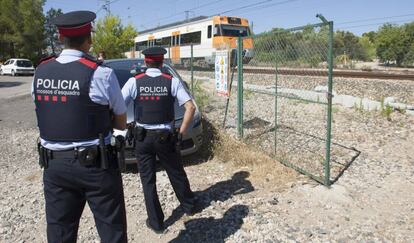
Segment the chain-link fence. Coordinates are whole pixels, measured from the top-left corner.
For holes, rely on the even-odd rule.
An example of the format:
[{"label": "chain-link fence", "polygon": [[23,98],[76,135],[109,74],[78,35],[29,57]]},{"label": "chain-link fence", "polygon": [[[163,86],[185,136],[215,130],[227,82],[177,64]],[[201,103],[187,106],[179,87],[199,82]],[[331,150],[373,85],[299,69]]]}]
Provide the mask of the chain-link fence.
[{"label": "chain-link fence", "polygon": [[207,94],[205,90],[201,86],[201,82],[210,82],[210,80],[214,78],[214,56],[211,57],[206,55],[207,51],[211,54],[211,48],[204,48],[199,45],[194,44],[190,44],[185,46],[180,46],[179,52],[173,52],[174,47],[170,46],[166,48],[168,52],[167,55],[168,61],[172,67],[177,70],[178,74],[180,75],[195,99],[199,109],[203,111],[206,106],[208,106],[208,96],[212,94]]},{"label": "chain-link fence", "polygon": [[[239,136],[253,146],[258,146],[281,162],[301,172],[326,185],[330,185],[330,159],[332,107],[332,39],[333,31],[332,22],[326,22],[287,30],[275,30],[254,36],[254,57],[246,64],[239,64],[238,69],[242,79],[237,85],[243,84],[243,92],[239,96],[239,108],[241,108],[243,122],[239,122]],[[243,46],[238,46],[238,52],[242,54]]]},{"label": "chain-link fence", "polygon": [[[295,169],[328,186],[340,176],[350,163],[343,159],[348,156],[349,148],[331,141],[332,110],[333,24],[322,17],[322,23],[290,29],[277,29],[253,36],[235,38],[237,41],[236,50],[224,45],[223,49],[236,56],[228,74],[230,97],[218,97],[215,92],[215,81],[217,73],[215,69],[215,53],[211,53],[211,47],[204,51],[211,55],[210,61],[200,46],[180,46],[178,52],[171,46],[167,48],[169,61],[186,82],[202,112],[208,113],[213,120],[252,146],[261,150],[286,165]],[[253,43],[253,47],[248,50],[242,44]],[[201,88],[201,83],[207,84],[208,90]],[[250,51],[248,56],[245,51]]]}]

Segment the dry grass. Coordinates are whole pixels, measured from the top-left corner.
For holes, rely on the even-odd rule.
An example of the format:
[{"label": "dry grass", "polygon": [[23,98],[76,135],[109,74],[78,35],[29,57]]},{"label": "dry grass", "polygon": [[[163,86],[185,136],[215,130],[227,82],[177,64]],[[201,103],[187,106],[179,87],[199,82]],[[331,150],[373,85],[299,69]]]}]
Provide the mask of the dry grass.
[{"label": "dry grass", "polygon": [[[294,170],[285,166],[268,156],[263,152],[236,139],[229,135],[221,126],[218,121],[209,120],[208,117],[203,119],[204,135],[204,143],[199,155],[201,155],[203,161],[209,160],[213,157],[217,157],[219,161],[230,165],[234,169],[239,169],[248,170],[250,173],[250,179],[256,184],[260,184],[266,187],[271,187],[274,189],[281,188],[280,185],[289,185],[298,180],[299,174]],[[208,88],[202,85],[198,87],[198,93],[203,93],[203,95],[209,95]]]},{"label": "dry grass", "polygon": [[224,130],[215,128],[219,126],[217,126],[206,120],[205,125],[208,134],[205,138],[209,139],[210,148],[209,150],[212,156],[216,157],[221,161],[225,163],[230,163],[232,167],[249,170],[251,178],[253,182],[274,187],[276,184],[278,187],[290,184],[297,180],[299,174],[292,169],[285,166],[268,156],[263,152],[244,143],[232,137]]}]

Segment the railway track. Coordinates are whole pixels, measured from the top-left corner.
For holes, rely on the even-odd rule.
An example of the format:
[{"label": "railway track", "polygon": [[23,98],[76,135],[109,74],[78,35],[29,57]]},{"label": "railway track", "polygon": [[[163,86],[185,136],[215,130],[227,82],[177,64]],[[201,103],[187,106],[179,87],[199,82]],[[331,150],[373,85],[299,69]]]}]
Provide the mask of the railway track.
[{"label": "railway track", "polygon": [[[361,71],[339,70],[334,70],[333,73],[334,77],[360,78],[373,79],[380,79],[403,80],[410,80],[414,81],[414,74],[389,73],[380,72],[374,71]],[[292,69],[278,69],[277,72],[282,75],[289,75],[312,76],[327,76],[328,74],[327,70],[313,69],[306,69],[302,70]],[[252,73],[275,74],[275,69],[259,68],[253,68],[247,67],[249,68],[243,68],[244,73]]]},{"label": "railway track", "polygon": [[[340,70],[334,70],[333,73],[334,77],[355,78],[376,79],[399,80],[409,80],[414,81],[414,74],[390,73],[381,72],[375,71],[362,71]],[[282,68],[277,70],[277,73],[283,75],[313,76],[327,76],[328,74],[327,70],[319,69],[294,69]],[[243,69],[243,73],[254,74],[275,74],[275,69],[270,68],[258,67],[259,68],[246,66]],[[186,68],[176,68],[183,70]],[[205,71],[207,71],[206,69],[202,69]],[[202,70],[195,69],[200,71]]]}]

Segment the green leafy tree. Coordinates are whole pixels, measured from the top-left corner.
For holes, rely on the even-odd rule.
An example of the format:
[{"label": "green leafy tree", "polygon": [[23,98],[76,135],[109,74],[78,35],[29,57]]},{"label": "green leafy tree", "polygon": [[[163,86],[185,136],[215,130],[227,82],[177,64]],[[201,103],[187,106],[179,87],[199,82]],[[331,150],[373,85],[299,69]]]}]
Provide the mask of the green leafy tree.
[{"label": "green leafy tree", "polygon": [[414,65],[414,22],[410,22],[412,23],[405,24],[403,27],[408,39],[406,43],[410,46],[407,47],[407,52],[405,53],[402,65],[408,67],[406,66],[413,67]]},{"label": "green leafy tree", "polygon": [[364,36],[363,34],[363,36],[359,38],[359,43],[363,49],[365,53],[365,59],[369,61],[371,61],[376,58],[376,49],[375,45],[368,36]]},{"label": "green leafy tree", "polygon": [[368,38],[370,42],[375,43],[377,33],[378,32],[372,31],[368,32],[364,33],[363,32],[362,37],[364,37]]},{"label": "green leafy tree", "polygon": [[93,37],[93,51],[96,55],[101,51],[105,51],[106,58],[110,59],[113,58],[120,58],[124,57],[124,52],[129,51],[134,44],[134,38],[138,34],[134,27],[130,24],[124,27],[121,23],[120,17],[109,15],[98,21],[95,28],[95,33]]},{"label": "green leafy tree", "polygon": [[17,23],[14,22],[16,19],[13,14],[19,10],[12,0],[0,0],[1,11],[0,12],[0,59],[7,59],[11,57],[15,56],[15,47],[14,43],[17,41],[17,37],[16,33],[17,31]]},{"label": "green leafy tree", "polygon": [[414,42],[410,47],[407,53],[404,55],[404,59],[403,60],[402,65],[406,67],[414,67]]},{"label": "green leafy tree", "polygon": [[47,46],[47,50],[46,51],[50,54],[55,54],[61,51],[62,49],[61,44],[59,43],[57,27],[53,24],[51,22],[52,19],[62,14],[63,14],[61,9],[56,9],[52,8],[46,13],[45,22],[45,34]]},{"label": "green leafy tree", "polygon": [[43,10],[44,0],[0,0],[0,59],[5,59],[15,57],[28,58],[35,62],[41,57],[44,47],[44,20]]},{"label": "green leafy tree", "polygon": [[401,66],[402,63],[411,43],[409,43],[409,37],[403,27],[399,27],[394,25],[388,24],[384,24],[380,29],[377,34],[376,39],[377,55],[381,61],[387,63],[396,61],[397,66]]},{"label": "green leafy tree", "polygon": [[348,31],[336,31],[334,35],[334,52],[335,56],[346,55],[351,59],[356,60],[366,60],[368,59],[366,51],[361,44],[359,40],[359,37],[356,36],[352,33]]},{"label": "green leafy tree", "polygon": [[276,28],[271,31],[262,33],[256,36],[254,43],[256,55],[255,60],[265,63],[272,63],[277,61],[278,65],[289,66],[318,67],[323,62],[327,60],[326,48],[328,44],[328,28],[316,28],[312,26],[306,26],[302,31],[294,32]]}]

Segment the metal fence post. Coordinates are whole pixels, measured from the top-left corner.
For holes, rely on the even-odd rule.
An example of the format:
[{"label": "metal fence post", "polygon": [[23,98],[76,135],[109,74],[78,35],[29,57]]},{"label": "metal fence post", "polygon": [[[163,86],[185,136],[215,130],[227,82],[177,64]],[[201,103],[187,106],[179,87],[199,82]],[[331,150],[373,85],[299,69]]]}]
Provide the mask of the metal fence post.
[{"label": "metal fence post", "polygon": [[191,43],[191,56],[190,60],[191,76],[191,91],[193,94],[194,95],[193,85],[194,81],[193,64],[193,43]]},{"label": "metal fence post", "polygon": [[329,187],[331,182],[330,179],[330,156],[331,138],[332,116],[332,101],[333,71],[333,21],[328,22],[326,18],[321,14],[317,14],[316,17],[320,19],[323,23],[328,24],[329,28],[328,47],[328,82],[327,105],[327,119],[326,142],[326,147],[325,164],[324,169],[325,173],[324,184]]},{"label": "metal fence post", "polygon": [[277,123],[278,107],[278,100],[277,102],[278,94],[278,90],[277,92],[278,86],[277,88],[278,82],[278,70],[277,61],[276,59],[275,66],[275,112],[275,121],[274,119],[275,124],[274,137],[275,135],[274,142],[274,154],[276,157],[277,151]]},{"label": "metal fence post", "polygon": [[326,140],[325,173],[325,184],[326,186],[330,186],[330,158],[331,150],[330,152],[331,142],[331,138],[332,116],[332,103],[333,75],[333,21],[329,21],[329,27],[328,60],[328,94],[327,121],[327,136]]},{"label": "metal fence post", "polygon": [[231,68],[231,75],[230,84],[228,90],[229,90],[229,94],[226,99],[225,115],[224,116],[223,123],[222,125],[224,129],[225,127],[227,117],[229,104],[230,100],[230,98],[232,87],[233,82],[234,78],[235,66],[234,66],[232,67]]},{"label": "metal fence post", "polygon": [[243,64],[242,59],[243,59],[242,55],[243,49],[243,41],[242,37],[238,37],[237,52],[237,63],[238,79],[237,106],[237,120],[238,118],[237,126],[238,136],[241,140],[243,137]]}]

